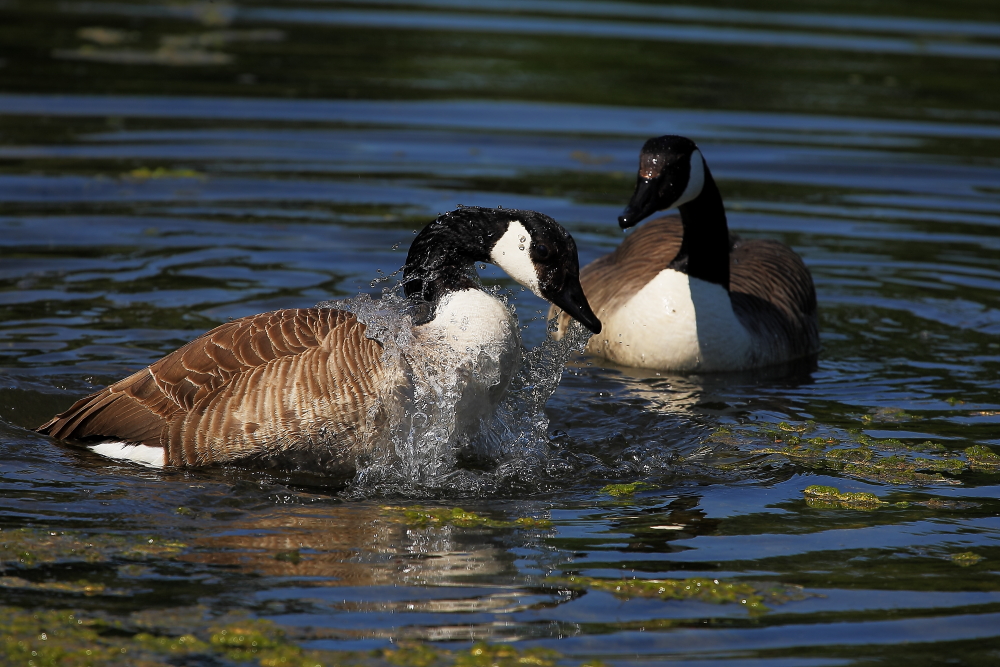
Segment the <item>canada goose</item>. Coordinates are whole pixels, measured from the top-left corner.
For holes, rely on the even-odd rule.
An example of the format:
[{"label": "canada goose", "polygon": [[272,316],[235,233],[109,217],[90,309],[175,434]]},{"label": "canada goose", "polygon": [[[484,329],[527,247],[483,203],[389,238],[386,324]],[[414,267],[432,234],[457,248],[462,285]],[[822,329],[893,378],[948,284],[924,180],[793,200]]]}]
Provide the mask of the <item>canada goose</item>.
[{"label": "canada goose", "polygon": [[[382,349],[396,342],[374,339],[378,334],[352,311],[332,308],[288,309],[246,317],[218,326],[135,374],[84,398],[37,429],[55,438],[88,442],[99,455],[157,466],[194,466],[243,460],[322,465],[325,472],[353,475],[359,456],[369,455],[393,426],[393,396],[404,392],[415,372],[442,376],[466,362],[465,379],[456,385],[461,394],[454,407],[474,412],[455,428],[473,423],[500,400],[521,356],[517,323],[500,300],[482,290],[474,277],[474,262],[492,262],[537,295],[558,305],[595,333],[602,330],[581,289],[576,246],[571,236],[550,217],[531,211],[463,207],[434,219],[412,242],[403,272],[403,286],[413,325],[404,321],[409,347],[400,364],[387,364]],[[484,387],[473,382],[485,369],[499,369]]]},{"label": "canada goose", "polygon": [[[680,215],[657,218],[630,235],[615,251],[592,262],[581,271],[581,280],[587,297],[604,324],[603,331],[589,340],[587,351],[626,366],[678,371],[732,371],[761,367],[812,355],[819,349],[815,291],[811,275],[798,255],[785,245],[771,240],[744,240],[729,233],[722,197],[696,143],[681,136],[665,136],[648,140],[641,150],[636,188],[618,223],[625,230],[657,211],[678,207]],[[560,316],[560,331],[566,326],[569,317]]]}]

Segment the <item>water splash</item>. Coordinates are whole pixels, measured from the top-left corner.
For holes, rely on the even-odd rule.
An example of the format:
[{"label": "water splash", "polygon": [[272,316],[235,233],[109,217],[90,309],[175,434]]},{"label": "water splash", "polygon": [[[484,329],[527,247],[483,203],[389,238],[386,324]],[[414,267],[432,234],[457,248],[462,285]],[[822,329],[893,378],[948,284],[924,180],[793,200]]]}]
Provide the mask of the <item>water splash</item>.
[{"label": "water splash", "polygon": [[[351,311],[367,326],[366,335],[383,345],[383,360],[394,388],[378,407],[386,416],[386,425],[370,444],[370,454],[358,463],[358,472],[345,494],[352,497],[405,495],[410,497],[477,496],[530,492],[539,488],[550,446],[544,406],[559,384],[565,364],[573,353],[582,351],[591,334],[576,322],[559,342],[550,335],[537,348],[523,349],[518,336],[513,350],[494,345],[462,353],[447,345],[422,338],[412,324],[421,320],[426,304],[417,304],[387,287],[379,300],[366,295],[318,305]],[[501,292],[492,292],[510,315],[514,333],[518,331],[513,307]]]}]

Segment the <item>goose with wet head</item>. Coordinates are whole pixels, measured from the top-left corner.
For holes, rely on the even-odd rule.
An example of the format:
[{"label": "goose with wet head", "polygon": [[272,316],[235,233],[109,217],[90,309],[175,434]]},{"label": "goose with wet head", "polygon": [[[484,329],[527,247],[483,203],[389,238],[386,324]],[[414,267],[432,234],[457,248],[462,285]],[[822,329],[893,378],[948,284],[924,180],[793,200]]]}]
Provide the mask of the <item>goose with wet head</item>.
[{"label": "goose with wet head", "polygon": [[55,438],[82,442],[101,455],[156,466],[196,466],[251,460],[292,464],[307,459],[330,473],[348,474],[392,431],[397,414],[388,408],[419,371],[445,376],[463,370],[472,379],[480,363],[499,370],[486,387],[471,381],[461,383],[456,429],[474,428],[502,397],[521,357],[517,323],[501,301],[482,290],[474,275],[475,262],[492,262],[534,293],[563,309],[595,333],[602,329],[580,286],[577,253],[573,238],[551,218],[532,211],[464,207],[438,217],[413,240],[403,271],[409,318],[407,362],[390,368],[383,354],[383,344],[354,312],[336,307],[281,310],[243,318],[219,326],[140,371],[81,400],[37,429]]}]

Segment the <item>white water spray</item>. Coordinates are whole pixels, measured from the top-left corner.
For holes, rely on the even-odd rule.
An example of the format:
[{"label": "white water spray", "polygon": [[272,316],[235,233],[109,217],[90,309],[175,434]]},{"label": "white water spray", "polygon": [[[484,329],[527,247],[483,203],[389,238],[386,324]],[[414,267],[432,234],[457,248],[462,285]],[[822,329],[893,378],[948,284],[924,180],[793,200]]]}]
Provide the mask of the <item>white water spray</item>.
[{"label": "white water spray", "polygon": [[388,290],[379,301],[364,295],[348,300],[318,304],[350,311],[367,326],[366,335],[382,343],[384,363],[397,389],[378,407],[387,414],[387,428],[377,435],[368,459],[361,461],[349,493],[356,496],[383,495],[488,495],[535,487],[549,453],[548,422],[543,407],[559,384],[565,364],[574,351],[582,351],[590,333],[575,321],[560,342],[549,336],[540,346],[527,351],[520,345],[513,308],[503,297],[495,295],[511,320],[513,337],[505,343],[495,341],[477,349],[457,350],[442,340],[428,340],[420,336],[421,327],[413,328],[417,305]]}]

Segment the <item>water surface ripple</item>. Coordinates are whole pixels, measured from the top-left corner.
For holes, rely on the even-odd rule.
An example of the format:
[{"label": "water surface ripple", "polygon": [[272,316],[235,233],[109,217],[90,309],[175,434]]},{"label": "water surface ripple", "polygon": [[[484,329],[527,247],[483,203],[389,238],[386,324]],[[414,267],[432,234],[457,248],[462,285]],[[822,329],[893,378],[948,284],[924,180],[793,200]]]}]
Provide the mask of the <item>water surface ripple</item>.
[{"label": "water surface ripple", "polygon": [[[459,653],[476,641],[558,651],[562,663],[792,665],[993,664],[1000,649],[1000,434],[1000,91],[1000,15],[988,2],[888,2],[873,14],[866,3],[778,2],[688,6],[606,2],[422,0],[173,3],[12,0],[0,4],[0,633],[0,655],[13,661],[97,650],[113,665],[132,655],[151,664],[227,664],[309,657],[327,665],[344,650],[394,649],[401,641]],[[584,263],[612,250],[623,238],[615,220],[634,186],[637,151],[645,137],[679,133],[697,140],[726,198],[730,227],[746,237],[779,239],[801,254],[817,282],[823,350],[814,362],[734,375],[668,375],[574,357],[547,407],[549,451],[529,483],[415,498],[358,483],[345,491],[320,477],[235,468],[158,472],[107,461],[29,430],[77,398],[144,366],[227,318],[381,291],[376,279],[399,269],[415,230],[457,204],[530,208],[552,215],[574,233]],[[543,303],[491,267],[482,279],[510,295],[531,349],[544,340]],[[238,634],[259,642],[259,654],[226,643]],[[681,580],[673,596],[641,580]],[[380,665],[403,654],[363,654],[356,660]],[[735,598],[690,591],[734,585]],[[805,493],[816,485],[837,488],[841,495]]]}]

